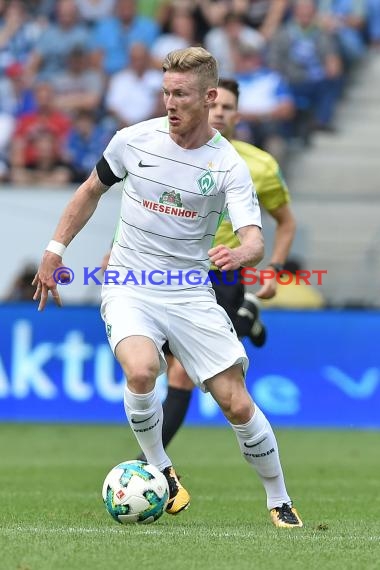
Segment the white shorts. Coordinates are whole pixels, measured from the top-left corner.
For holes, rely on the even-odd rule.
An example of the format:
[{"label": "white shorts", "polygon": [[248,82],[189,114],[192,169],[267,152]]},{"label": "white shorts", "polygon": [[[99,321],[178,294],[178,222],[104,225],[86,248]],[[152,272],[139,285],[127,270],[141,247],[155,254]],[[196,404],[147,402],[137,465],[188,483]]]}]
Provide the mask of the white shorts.
[{"label": "white shorts", "polygon": [[106,326],[106,333],[113,352],[119,342],[125,338],[136,335],[150,338],[156,345],[160,358],[160,374],[166,371],[166,362],[162,349],[163,344],[168,341],[172,353],[181,362],[191,379],[205,391],[204,381],[236,364],[241,364],[244,376],[248,367],[248,359],[244,347],[238,338],[231,322],[225,310],[217,304],[212,290],[206,288],[192,292],[176,292],[173,301],[173,293],[162,292],[117,285],[108,285],[103,288],[102,295],[101,314]]}]

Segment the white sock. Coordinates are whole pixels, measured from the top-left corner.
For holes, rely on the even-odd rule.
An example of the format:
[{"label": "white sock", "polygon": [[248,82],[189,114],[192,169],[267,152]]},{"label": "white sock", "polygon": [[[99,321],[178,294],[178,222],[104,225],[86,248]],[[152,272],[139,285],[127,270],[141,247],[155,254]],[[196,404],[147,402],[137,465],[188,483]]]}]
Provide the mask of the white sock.
[{"label": "white sock", "polygon": [[284,503],[292,504],[290,498],[287,493],[284,479],[279,456],[278,448],[275,436],[269,423],[262,411],[255,405],[255,411],[253,416],[246,424],[240,425],[231,425],[236,434],[241,451],[246,461],[252,465],[256,471],[264,486],[267,496],[267,505],[268,509],[280,506]]},{"label": "white sock", "polygon": [[161,471],[166,467],[172,464],[164,449],[162,442],[162,434],[163,412],[162,406],[155,389],[151,392],[146,394],[136,394],[130,391],[126,384],[124,392],[124,407],[131,428],[148,462],[154,465]]}]

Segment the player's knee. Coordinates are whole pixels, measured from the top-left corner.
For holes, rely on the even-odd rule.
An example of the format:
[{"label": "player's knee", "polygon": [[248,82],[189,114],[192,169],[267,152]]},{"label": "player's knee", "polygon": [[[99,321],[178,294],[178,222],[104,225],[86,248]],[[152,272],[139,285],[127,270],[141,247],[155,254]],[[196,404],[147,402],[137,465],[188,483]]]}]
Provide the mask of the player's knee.
[{"label": "player's knee", "polygon": [[230,422],[234,424],[241,425],[247,423],[251,419],[253,412],[253,408],[252,401],[248,398],[242,398],[232,398],[228,401],[222,403],[221,406],[224,413],[227,418]]},{"label": "player's knee", "polygon": [[139,393],[147,393],[153,390],[155,384],[155,380],[158,375],[158,370],[153,366],[140,366],[134,368],[128,372],[127,377],[127,383],[128,387],[132,392]]},{"label": "player's knee", "polygon": [[249,400],[237,403],[232,407],[231,412],[232,420],[236,424],[240,424],[240,425],[244,424],[248,422],[252,416],[252,406]]}]

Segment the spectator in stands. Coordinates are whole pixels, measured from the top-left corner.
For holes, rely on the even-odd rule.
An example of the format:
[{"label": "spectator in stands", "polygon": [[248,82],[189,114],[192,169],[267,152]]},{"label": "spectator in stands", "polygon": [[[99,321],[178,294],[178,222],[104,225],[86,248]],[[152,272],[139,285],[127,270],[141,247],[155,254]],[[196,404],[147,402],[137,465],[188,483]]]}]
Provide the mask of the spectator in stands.
[{"label": "spectator in stands", "polygon": [[290,1],[288,0],[233,0],[232,4],[235,6],[235,10],[238,10],[244,17],[247,24],[253,28],[259,31],[262,36],[267,40],[271,40],[285,19],[289,9]]},{"label": "spectator in stands", "polygon": [[[222,25],[227,13],[236,11],[235,6],[236,6],[236,0],[171,0],[171,4],[185,5],[189,6],[203,14],[202,17],[207,24],[208,29]],[[239,5],[239,0],[237,2]]]},{"label": "spectator in stands", "polygon": [[37,38],[37,30],[35,25],[28,19],[28,15],[24,3],[19,0],[11,0],[7,3],[3,3],[3,11],[0,20],[0,77],[9,66],[15,63],[25,64],[28,60],[33,49]]},{"label": "spectator in stands", "polygon": [[17,302],[32,301],[35,288],[31,285],[37,270],[38,270],[38,266],[33,262],[28,262],[22,267],[9,288],[8,292],[2,300],[6,302]]},{"label": "spectator in stands", "polygon": [[237,138],[253,144],[267,151],[274,156],[282,167],[287,147],[287,127],[294,115],[294,101],[288,85],[284,78],[277,72],[265,67],[262,52],[254,45],[241,43],[237,45],[236,56],[236,69],[235,78],[238,82],[240,90],[239,111],[242,121],[236,126]]},{"label": "spectator in stands", "polygon": [[41,133],[50,133],[59,157],[61,157],[62,148],[70,127],[70,121],[67,116],[56,109],[55,104],[55,95],[54,90],[51,84],[44,82],[39,82],[34,89],[34,94],[37,107],[35,111],[21,116],[17,119],[14,136],[11,147],[11,160],[12,168],[24,168],[33,165],[37,159],[36,140]]},{"label": "spectator in stands", "polygon": [[14,129],[15,122],[14,118],[11,114],[5,113],[0,110],[0,181],[4,182],[8,180],[8,157],[9,147],[11,139]]},{"label": "spectator in stands", "polygon": [[103,95],[105,84],[105,76],[101,71],[90,67],[89,54],[84,48],[75,46],[67,56],[65,67],[53,77],[52,82],[54,86],[56,94],[56,107],[71,116],[78,111],[83,110],[94,111],[99,110]]},{"label": "spectator in stands", "polygon": [[157,23],[150,19],[137,15],[137,0],[116,0],[116,3],[113,15],[98,22],[93,29],[91,39],[91,46],[99,66],[111,75],[126,68],[129,64],[130,60],[130,49],[132,44],[138,42],[143,43],[150,48],[160,33],[160,29]]},{"label": "spectator in stands", "polygon": [[380,46],[380,4],[379,0],[367,0],[367,11],[368,9],[367,18],[367,32],[370,45],[379,48]]},{"label": "spectator in stands", "polygon": [[32,54],[29,66],[30,73],[34,78],[37,74],[39,79],[50,80],[65,67],[65,62],[68,55],[74,48],[80,47],[84,48],[88,45],[89,39],[89,33],[85,26],[80,20],[75,0],[57,0],[56,11],[56,22],[48,25],[39,38]]},{"label": "spectator in stands", "polygon": [[[318,290],[314,285],[311,285],[311,281],[308,277],[309,272],[305,270],[305,266],[298,258],[289,258],[284,265],[284,271],[289,273],[281,277],[282,284],[278,284],[276,296],[271,299],[262,299],[262,304],[263,308],[305,309],[319,309],[326,306],[326,302],[319,286]],[[309,280],[309,286],[301,277],[302,275]],[[298,274],[298,280],[296,277]]]},{"label": "spectator in stands", "polygon": [[261,34],[245,24],[243,16],[235,12],[229,12],[226,15],[222,26],[211,29],[206,35],[204,39],[205,48],[212,53],[218,62],[219,70],[220,75],[224,77],[232,77],[235,69],[234,52],[238,43],[250,45],[254,46],[259,52],[264,46],[265,42],[264,38]]},{"label": "spectator in stands", "polygon": [[9,173],[9,153],[11,140],[15,127],[17,117],[28,112],[34,111],[35,107],[35,103],[32,90],[28,87],[23,66],[19,63],[13,63],[5,70],[5,74],[0,77],[0,181],[7,181]]},{"label": "spectator in stands", "polygon": [[190,11],[192,12],[196,25],[195,35],[197,44],[203,45],[205,36],[212,28],[222,26],[225,18],[228,13],[233,12],[233,1],[229,0],[169,0],[167,1],[163,0],[160,4],[156,17],[163,29],[170,24],[171,12],[173,8],[178,8]]},{"label": "spectator in stands", "polygon": [[339,53],[331,35],[327,32],[320,29],[317,24],[316,9],[312,0],[295,0],[293,18],[280,30],[271,43],[269,53],[269,65],[283,74],[288,80],[295,99],[298,113],[297,117],[299,129],[306,139],[311,129],[330,131],[334,129],[332,122],[336,105],[340,95],[342,82],[342,63]]},{"label": "spectator in stands", "polygon": [[77,5],[80,17],[87,25],[91,27],[103,19],[112,15],[114,8],[115,4],[115,0],[76,0]]},{"label": "spectator in stands", "polygon": [[162,93],[162,72],[153,68],[149,51],[147,47],[142,43],[134,43],[130,49],[130,65],[123,70],[117,73],[111,77],[108,90],[105,99],[105,107],[117,120],[119,128],[125,127],[157,116],[163,112]]},{"label": "spectator in stands", "polygon": [[112,137],[114,133],[104,121],[97,120],[95,113],[83,110],[78,112],[73,121],[73,125],[69,132],[65,149],[65,161],[70,166],[72,175],[72,181],[75,183],[80,183],[88,177],[92,170],[94,165]]},{"label": "spectator in stands", "polygon": [[166,13],[166,7],[172,3],[171,0],[138,0],[137,9],[138,15],[143,16],[156,21],[161,25],[161,14],[164,16]]},{"label": "spectator in stands", "polygon": [[53,20],[56,0],[27,0],[27,6],[28,13],[31,19],[36,22],[41,26],[46,26],[46,24]]},{"label": "spectator in stands", "polygon": [[182,49],[198,44],[195,35],[196,26],[193,11],[190,7],[174,4],[172,4],[169,18],[167,28],[155,41],[151,49],[151,53],[155,66],[161,70],[163,61],[168,53],[176,49]]},{"label": "spectator in stands", "polygon": [[323,29],[332,34],[337,38],[342,57],[347,69],[364,55],[365,51],[364,38],[364,32],[367,15],[367,0],[320,0],[318,4],[318,20]]},{"label": "spectator in stands", "polygon": [[0,110],[1,110],[10,114],[16,118],[26,113],[34,111],[36,107],[36,104],[33,91],[29,84],[28,77],[24,67],[19,63],[13,63],[6,69],[3,77],[0,77]]},{"label": "spectator in stands", "polygon": [[69,168],[63,161],[58,147],[55,143],[55,139],[53,133],[49,131],[42,131],[32,137],[31,141],[34,148],[34,158],[26,166],[12,166],[10,174],[10,182],[17,185],[44,187],[58,187],[67,184],[71,182],[71,172]]}]

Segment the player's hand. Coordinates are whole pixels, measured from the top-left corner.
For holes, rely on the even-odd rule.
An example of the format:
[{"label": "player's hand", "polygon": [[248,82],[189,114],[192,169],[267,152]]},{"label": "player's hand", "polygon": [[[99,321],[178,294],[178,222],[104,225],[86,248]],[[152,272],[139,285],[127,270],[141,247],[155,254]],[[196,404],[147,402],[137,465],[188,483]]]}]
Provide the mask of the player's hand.
[{"label": "player's hand", "polygon": [[54,273],[58,268],[63,266],[61,257],[57,254],[46,251],[44,255],[39,268],[33,280],[32,285],[36,287],[36,290],[32,300],[39,301],[38,311],[44,310],[48,300],[49,290],[56,305],[60,307],[63,305],[57,288],[57,283],[54,278]]},{"label": "player's hand", "polygon": [[223,271],[227,271],[239,269],[241,265],[241,260],[237,250],[238,248],[231,249],[223,245],[219,245],[211,249],[207,252],[211,261],[219,270]]},{"label": "player's hand", "polygon": [[[261,299],[269,299],[273,298],[276,294],[277,288],[277,284],[276,277],[272,277],[274,278],[268,278],[264,280],[263,284],[260,289],[256,292],[255,291],[255,296]],[[268,273],[269,271],[273,272],[274,271],[272,267],[268,267]]]}]

